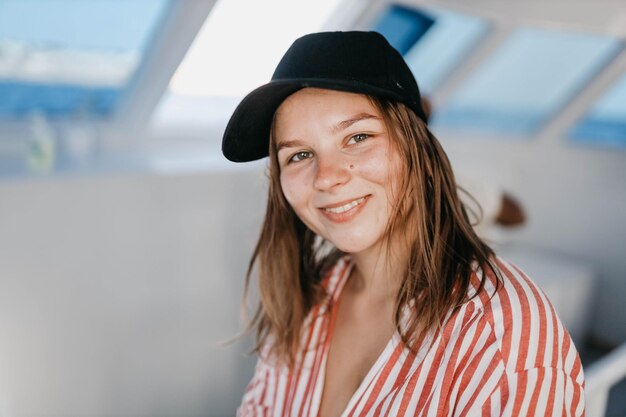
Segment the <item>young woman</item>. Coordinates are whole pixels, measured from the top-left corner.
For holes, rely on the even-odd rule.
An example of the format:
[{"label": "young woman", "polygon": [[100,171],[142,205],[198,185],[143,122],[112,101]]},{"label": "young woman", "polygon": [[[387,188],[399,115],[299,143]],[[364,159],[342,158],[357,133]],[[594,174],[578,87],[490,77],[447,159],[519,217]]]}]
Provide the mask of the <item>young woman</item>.
[{"label": "young woman", "polygon": [[576,350],[546,297],[519,269],[494,255],[491,249],[476,236],[459,199],[449,162],[437,139],[427,129],[417,84],[405,62],[380,34],[372,32],[330,32],[307,35],[297,40],[285,54],[269,83],[251,92],[237,107],[224,133],[223,152],[232,161],[249,161],[269,156],[269,192],[265,222],[249,268],[259,274],[260,306],[250,327],[256,329],[258,365],[238,411],[238,416],[521,416],[584,415],[583,373]]}]

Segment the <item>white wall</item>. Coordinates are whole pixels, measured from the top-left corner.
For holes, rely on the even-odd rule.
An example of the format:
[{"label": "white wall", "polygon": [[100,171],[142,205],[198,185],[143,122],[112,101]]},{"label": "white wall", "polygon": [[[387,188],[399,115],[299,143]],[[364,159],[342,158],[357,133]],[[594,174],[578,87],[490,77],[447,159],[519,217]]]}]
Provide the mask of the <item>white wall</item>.
[{"label": "white wall", "polygon": [[85,178],[63,178],[0,182],[0,416],[160,416],[232,416],[255,361],[244,356],[245,342],[223,347],[218,343],[237,334],[240,296],[246,266],[265,207],[264,173],[257,170],[227,174],[213,173],[171,176],[125,175]]}]

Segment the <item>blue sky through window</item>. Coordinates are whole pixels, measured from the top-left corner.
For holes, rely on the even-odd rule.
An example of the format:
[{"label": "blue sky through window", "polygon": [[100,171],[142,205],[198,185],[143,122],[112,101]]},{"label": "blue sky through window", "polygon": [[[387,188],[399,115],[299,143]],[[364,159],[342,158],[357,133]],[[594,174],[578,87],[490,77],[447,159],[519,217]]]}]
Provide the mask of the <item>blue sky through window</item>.
[{"label": "blue sky through window", "polygon": [[605,94],[601,98],[579,122],[574,126],[569,135],[570,140],[575,143],[582,143],[601,147],[605,147],[626,149],[626,74]]},{"label": "blue sky through window", "polygon": [[435,23],[416,45],[406,53],[405,59],[416,77],[423,93],[431,95],[453,71],[489,31],[490,26],[488,22],[479,18],[441,9],[433,8],[428,11],[435,19]]},{"label": "blue sky through window", "polygon": [[69,0],[3,0],[0,5],[0,119],[11,119],[27,117],[36,110],[52,117],[61,116],[101,117],[110,114],[140,63],[144,52],[168,4],[168,0],[144,0],[122,1],[100,0],[81,1]]},{"label": "blue sky through window", "polygon": [[413,72],[423,93],[432,94],[436,89],[489,30],[489,24],[483,19],[437,8],[411,9],[404,6],[392,5],[384,11],[373,28],[383,34],[405,57],[407,63]]},{"label": "blue sky through window", "polygon": [[381,15],[373,30],[383,34],[391,45],[404,55],[410,50],[429,29],[435,20],[427,14],[409,7],[397,5],[390,5],[386,12]]}]

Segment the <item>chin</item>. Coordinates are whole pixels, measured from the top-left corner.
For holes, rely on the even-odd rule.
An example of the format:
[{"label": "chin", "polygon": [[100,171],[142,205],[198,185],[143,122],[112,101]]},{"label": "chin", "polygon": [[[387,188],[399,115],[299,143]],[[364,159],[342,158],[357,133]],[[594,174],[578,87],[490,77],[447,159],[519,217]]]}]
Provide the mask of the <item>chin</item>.
[{"label": "chin", "polygon": [[359,253],[364,251],[374,246],[373,242],[362,240],[356,239],[353,241],[345,241],[331,242],[341,251],[345,253],[352,254]]}]

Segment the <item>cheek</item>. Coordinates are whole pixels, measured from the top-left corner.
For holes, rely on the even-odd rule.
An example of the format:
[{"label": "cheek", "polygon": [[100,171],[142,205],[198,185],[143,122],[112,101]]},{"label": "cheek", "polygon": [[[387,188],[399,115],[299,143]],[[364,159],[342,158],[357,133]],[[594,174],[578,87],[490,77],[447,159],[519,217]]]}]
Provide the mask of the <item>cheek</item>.
[{"label": "cheek", "polygon": [[358,175],[370,181],[383,186],[389,190],[396,190],[402,174],[402,164],[399,156],[395,153],[384,152],[379,154],[374,157],[364,159],[353,165],[353,172],[358,173]]},{"label": "cheek", "polygon": [[319,229],[316,228],[314,218],[309,207],[310,199],[310,193],[304,183],[296,176],[281,176],[281,188],[286,200],[300,220],[310,229],[319,235]]},{"label": "cheek", "polygon": [[367,177],[368,181],[373,182],[377,184],[384,189],[384,192],[388,201],[388,210],[392,210],[391,208],[401,199],[400,190],[402,181],[402,177],[405,173],[402,161],[399,155],[395,152],[385,152],[377,158],[373,158],[360,164],[355,168],[361,171],[363,177]]},{"label": "cheek", "polygon": [[280,180],[281,188],[284,195],[287,201],[297,213],[305,197],[304,194],[304,187],[298,182],[296,178],[288,175],[281,175]]}]

